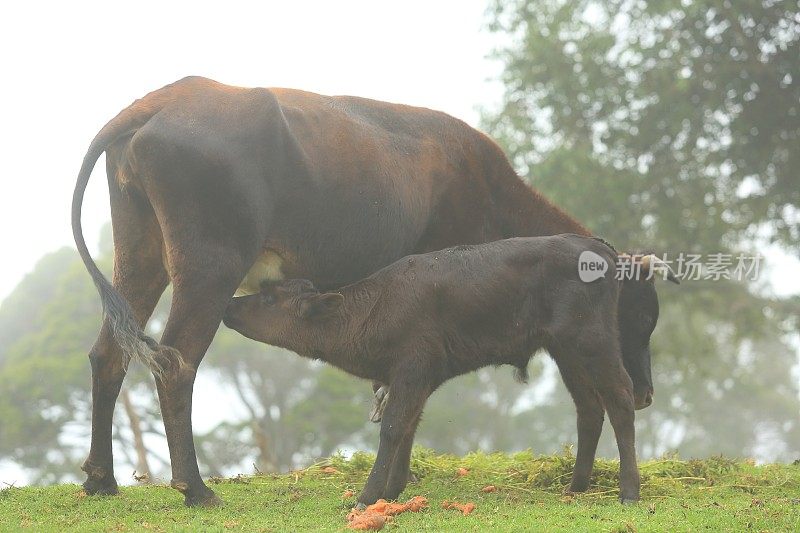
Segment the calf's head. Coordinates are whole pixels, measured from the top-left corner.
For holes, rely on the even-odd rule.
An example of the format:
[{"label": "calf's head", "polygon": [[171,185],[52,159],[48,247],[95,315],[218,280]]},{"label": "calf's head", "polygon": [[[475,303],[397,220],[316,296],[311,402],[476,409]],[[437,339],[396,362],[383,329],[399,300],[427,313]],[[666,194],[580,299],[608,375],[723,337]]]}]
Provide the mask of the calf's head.
[{"label": "calf's head", "polygon": [[651,404],[654,393],[651,370],[650,338],[655,328],[659,314],[659,304],[655,286],[655,279],[662,277],[677,284],[679,280],[666,264],[653,255],[643,256],[621,256],[620,261],[630,261],[636,263],[638,267],[624,270],[618,307],[618,324],[621,348],[624,365],[633,383],[635,405],[636,409],[643,409]]},{"label": "calf's head", "polygon": [[276,282],[266,282],[261,285],[261,291],[257,294],[232,299],[222,320],[226,326],[254,340],[277,346],[289,347],[297,346],[297,341],[310,334],[309,327],[334,315],[344,300],[340,293],[320,293],[309,280],[288,280]]}]

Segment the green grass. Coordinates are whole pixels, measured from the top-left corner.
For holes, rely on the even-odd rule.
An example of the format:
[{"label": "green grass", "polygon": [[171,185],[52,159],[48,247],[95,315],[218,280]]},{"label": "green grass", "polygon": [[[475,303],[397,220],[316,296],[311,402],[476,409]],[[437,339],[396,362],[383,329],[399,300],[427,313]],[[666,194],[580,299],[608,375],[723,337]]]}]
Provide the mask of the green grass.
[{"label": "green grass", "polygon": [[[622,506],[617,502],[617,462],[601,460],[596,463],[592,489],[584,495],[564,495],[574,461],[571,454],[537,457],[526,451],[515,455],[474,453],[462,458],[415,449],[412,468],[421,481],[409,485],[401,500],[417,495],[427,496],[431,507],[420,513],[405,513],[395,518],[383,531],[715,531],[800,531],[800,464],[760,466],[722,458],[686,461],[670,457],[642,463],[642,500],[637,506]],[[360,490],[372,461],[371,455],[357,454],[347,461],[339,456],[296,473],[209,480],[226,505],[215,509],[184,509],[180,493],[159,485],[123,487],[117,497],[86,497],[77,485],[13,488],[0,491],[0,531],[243,531],[346,531],[346,516],[355,499],[342,497],[344,490]],[[473,501],[478,507],[469,517],[440,507],[443,500]],[[499,489],[493,493],[482,493],[480,489],[490,483]],[[460,466],[469,469],[469,474],[460,478],[455,473]],[[322,472],[325,466],[334,466],[336,473]]]}]

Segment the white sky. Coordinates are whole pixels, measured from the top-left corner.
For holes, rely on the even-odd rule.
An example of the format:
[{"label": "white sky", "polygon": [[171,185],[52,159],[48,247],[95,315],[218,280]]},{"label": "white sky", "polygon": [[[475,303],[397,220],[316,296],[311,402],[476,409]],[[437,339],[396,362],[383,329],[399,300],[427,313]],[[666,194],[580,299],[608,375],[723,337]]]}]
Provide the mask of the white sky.
[{"label": "white sky", "polygon": [[[136,98],[187,75],[198,74],[236,85],[293,87],[328,94],[350,94],[440,109],[476,125],[476,106],[498,100],[501,91],[489,80],[498,70],[486,57],[492,47],[492,36],[482,30],[485,0],[377,2],[334,1],[234,2],[207,6],[200,2],[7,2],[0,9],[1,98],[3,109],[0,131],[3,175],[0,185],[0,231],[3,253],[0,262],[0,300],[6,296],[42,255],[64,245],[73,245],[69,218],[72,193],[79,165],[92,138],[107,121]],[[95,167],[84,204],[84,232],[90,246],[96,242],[100,226],[110,218],[103,158]]]}]

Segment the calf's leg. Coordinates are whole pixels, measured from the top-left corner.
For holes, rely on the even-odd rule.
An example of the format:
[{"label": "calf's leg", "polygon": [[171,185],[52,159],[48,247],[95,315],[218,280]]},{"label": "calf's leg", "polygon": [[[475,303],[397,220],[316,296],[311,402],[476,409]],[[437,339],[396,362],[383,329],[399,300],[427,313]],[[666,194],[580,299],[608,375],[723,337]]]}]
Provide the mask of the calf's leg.
[{"label": "calf's leg", "polygon": [[633,384],[623,366],[621,356],[612,351],[601,355],[591,355],[584,358],[585,369],[591,378],[604,406],[614,430],[620,456],[620,499],[622,503],[632,503],[639,500],[640,490],[640,479],[635,450],[634,407]]},{"label": "calf's leg", "polygon": [[570,492],[584,492],[589,488],[594,459],[598,442],[602,429],[604,417],[604,410],[594,387],[594,383],[583,366],[568,358],[557,358],[556,362],[563,380],[575,404],[577,415],[577,425],[578,439],[576,460],[571,483],[569,488]]},{"label": "calf's leg", "polygon": [[[405,458],[400,460],[403,478],[407,481],[411,447],[408,441],[413,441],[413,433],[425,402],[431,390],[420,383],[415,383],[413,377],[398,379],[392,386],[392,394],[388,401],[381,423],[380,442],[377,457],[364,488],[358,499],[359,506],[372,504],[379,498],[395,498],[403,488],[397,489],[401,484],[399,480],[392,485],[392,494],[388,494],[388,482],[395,463],[402,453]],[[411,434],[411,439],[405,438]]]},{"label": "calf's leg", "polygon": [[390,470],[384,495],[385,499],[397,499],[403,491],[408,483],[410,478],[410,460],[415,434],[421,415],[422,407],[420,407],[419,412],[412,422],[406,433],[402,438],[402,441],[398,448],[396,456]]}]

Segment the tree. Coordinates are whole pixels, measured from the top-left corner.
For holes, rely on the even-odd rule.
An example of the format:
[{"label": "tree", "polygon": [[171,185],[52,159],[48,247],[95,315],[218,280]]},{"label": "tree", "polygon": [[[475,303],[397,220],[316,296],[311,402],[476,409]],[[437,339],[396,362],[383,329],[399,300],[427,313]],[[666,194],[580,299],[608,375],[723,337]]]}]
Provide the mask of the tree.
[{"label": "tree", "polygon": [[[800,238],[798,170],[800,163],[800,12],[796,1],[739,1],[725,0],[648,2],[628,0],[562,2],[555,0],[494,1],[491,29],[508,34],[513,44],[497,52],[506,67],[502,76],[506,89],[502,109],[485,121],[525,175],[535,175],[537,186],[604,234],[640,236],[667,248],[689,242],[707,243],[734,242],[753,237],[759,229],[795,250]],[[594,183],[591,198],[579,194],[588,176]],[[635,191],[633,198],[618,193]]]},{"label": "tree", "polygon": [[[91,408],[90,374],[87,354],[101,325],[101,308],[96,292],[75,250],[65,248],[45,256],[0,306],[0,460],[11,460],[28,470],[32,483],[47,483],[80,478],[79,466],[88,451]],[[217,422],[208,432],[196,434],[200,462],[206,475],[251,471],[253,463],[262,471],[290,469],[308,463],[343,446],[365,444],[359,434],[369,428],[366,418],[371,399],[368,386],[342,373],[249,340],[222,327],[210,349],[200,374],[211,378],[201,380],[196,388],[196,419],[211,419]],[[169,463],[153,378],[144,368],[132,363],[117,405],[114,421],[116,471],[168,477]],[[169,312],[170,290],[165,291],[146,330],[153,336],[160,336]],[[99,264],[107,274],[110,269],[111,227],[102,230]],[[212,403],[212,412],[203,412],[201,399],[211,396],[220,400]]]},{"label": "tree", "polygon": [[[507,34],[509,44],[496,53],[504,65],[502,79],[506,88],[501,107],[484,115],[484,127],[499,140],[522,174],[530,176],[535,186],[622,250],[652,249],[662,253],[754,253],[767,238],[795,250],[798,240],[798,156],[800,149],[800,16],[796,2],[667,1],[663,2],[523,0],[504,2],[496,1],[490,11],[492,31]],[[724,281],[685,282],[678,290],[662,289],[662,316],[654,337],[656,404],[642,414],[637,437],[645,456],[676,448],[689,455],[720,453],[790,459],[800,446],[798,387],[790,375],[797,358],[786,337],[798,328],[790,317],[797,304],[762,296],[755,283]],[[564,419],[550,412],[550,421]],[[600,449],[610,452],[607,440]]]},{"label": "tree", "polygon": [[94,288],[74,250],[64,248],[43,258],[34,270],[4,302],[0,311],[0,416],[3,420],[3,430],[0,434],[0,457],[10,458],[31,471],[36,482],[55,481],[74,473],[81,454],[81,436],[88,433],[88,422],[85,427],[75,422],[88,420],[90,401],[86,353],[98,331],[100,308]]}]

